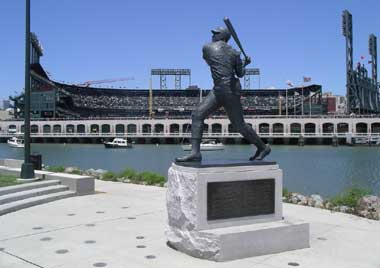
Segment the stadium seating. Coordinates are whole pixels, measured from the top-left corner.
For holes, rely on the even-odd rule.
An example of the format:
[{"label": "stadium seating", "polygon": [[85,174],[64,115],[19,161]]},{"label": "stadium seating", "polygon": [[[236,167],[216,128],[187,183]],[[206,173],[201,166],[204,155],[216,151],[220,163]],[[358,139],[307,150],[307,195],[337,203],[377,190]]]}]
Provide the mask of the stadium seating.
[{"label": "stadium seating", "polygon": [[[95,118],[104,117],[140,117],[149,116],[150,100],[149,90],[93,88],[76,86],[56,83],[58,89],[57,116],[62,117],[78,117],[87,118],[91,117]],[[304,105],[308,104],[310,96],[312,96],[313,111],[321,105],[321,86],[315,85],[306,87],[289,89],[286,94],[286,90],[242,90],[241,99],[244,112],[247,115],[278,115],[280,106],[283,114],[285,114],[286,100],[285,96],[288,95],[288,106],[289,114],[292,114],[295,110],[298,115],[301,111],[302,99],[302,91],[304,95]],[[152,90],[152,111],[156,117],[168,117],[189,116],[194,108],[200,103],[199,89],[187,89],[185,90]],[[219,109],[214,115],[224,115],[223,109]],[[210,90],[203,90],[201,95],[206,96]]]}]

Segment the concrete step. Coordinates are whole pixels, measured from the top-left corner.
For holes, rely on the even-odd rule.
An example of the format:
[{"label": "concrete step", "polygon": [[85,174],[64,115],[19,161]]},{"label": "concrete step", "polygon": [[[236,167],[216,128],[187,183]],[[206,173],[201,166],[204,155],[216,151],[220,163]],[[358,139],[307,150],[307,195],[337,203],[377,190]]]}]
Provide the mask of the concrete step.
[{"label": "concrete step", "polygon": [[22,209],[54,201],[61,199],[70,197],[75,196],[75,193],[71,191],[62,191],[64,192],[53,193],[45,195],[33,197],[13,202],[1,205],[0,206],[0,215],[2,215],[16,211]]},{"label": "concrete step", "polygon": [[54,193],[70,190],[68,186],[60,185],[52,185],[54,186],[49,186],[41,188],[39,188],[17,192],[0,196],[0,205],[25,199],[38,196]]},{"label": "concrete step", "polygon": [[3,187],[0,188],[0,196],[18,192],[34,189],[51,186],[60,184],[60,181],[58,180],[46,180],[48,181],[35,182],[27,183],[18,185]]}]

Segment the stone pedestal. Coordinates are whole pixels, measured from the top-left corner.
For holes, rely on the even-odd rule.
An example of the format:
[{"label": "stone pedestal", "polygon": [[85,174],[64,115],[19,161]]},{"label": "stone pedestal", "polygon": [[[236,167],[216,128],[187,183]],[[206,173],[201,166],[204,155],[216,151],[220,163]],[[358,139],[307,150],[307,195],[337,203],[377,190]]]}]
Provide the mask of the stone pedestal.
[{"label": "stone pedestal", "polygon": [[168,219],[169,227],[166,233],[169,245],[174,248],[195,257],[217,261],[225,261],[309,247],[309,223],[283,218],[282,213],[282,171],[275,162],[215,161],[213,162],[191,163],[173,163],[169,170],[168,179],[167,201]]}]

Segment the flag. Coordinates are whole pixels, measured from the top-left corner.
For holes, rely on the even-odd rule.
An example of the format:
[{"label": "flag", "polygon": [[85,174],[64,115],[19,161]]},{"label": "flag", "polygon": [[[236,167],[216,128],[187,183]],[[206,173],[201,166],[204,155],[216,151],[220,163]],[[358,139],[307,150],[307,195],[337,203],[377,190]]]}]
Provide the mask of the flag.
[{"label": "flag", "polygon": [[360,60],[364,60],[365,58],[366,57],[362,55],[360,58],[362,59]]},{"label": "flag", "polygon": [[289,87],[294,87],[294,84],[291,82],[293,81],[287,80],[286,83]]},{"label": "flag", "polygon": [[304,83],[309,82],[311,81],[311,77],[305,77],[304,75],[303,80]]}]

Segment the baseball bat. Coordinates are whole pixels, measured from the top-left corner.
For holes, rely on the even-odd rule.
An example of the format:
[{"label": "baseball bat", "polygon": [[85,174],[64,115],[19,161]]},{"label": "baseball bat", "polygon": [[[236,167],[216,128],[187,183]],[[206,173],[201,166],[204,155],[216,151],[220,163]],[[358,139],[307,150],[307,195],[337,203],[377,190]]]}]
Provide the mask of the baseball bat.
[{"label": "baseball bat", "polygon": [[245,58],[249,58],[248,57],[245,52],[236,33],[232,24],[228,17],[225,17],[224,20],[224,22],[227,27],[227,28],[230,32],[234,40],[243,54]]}]

